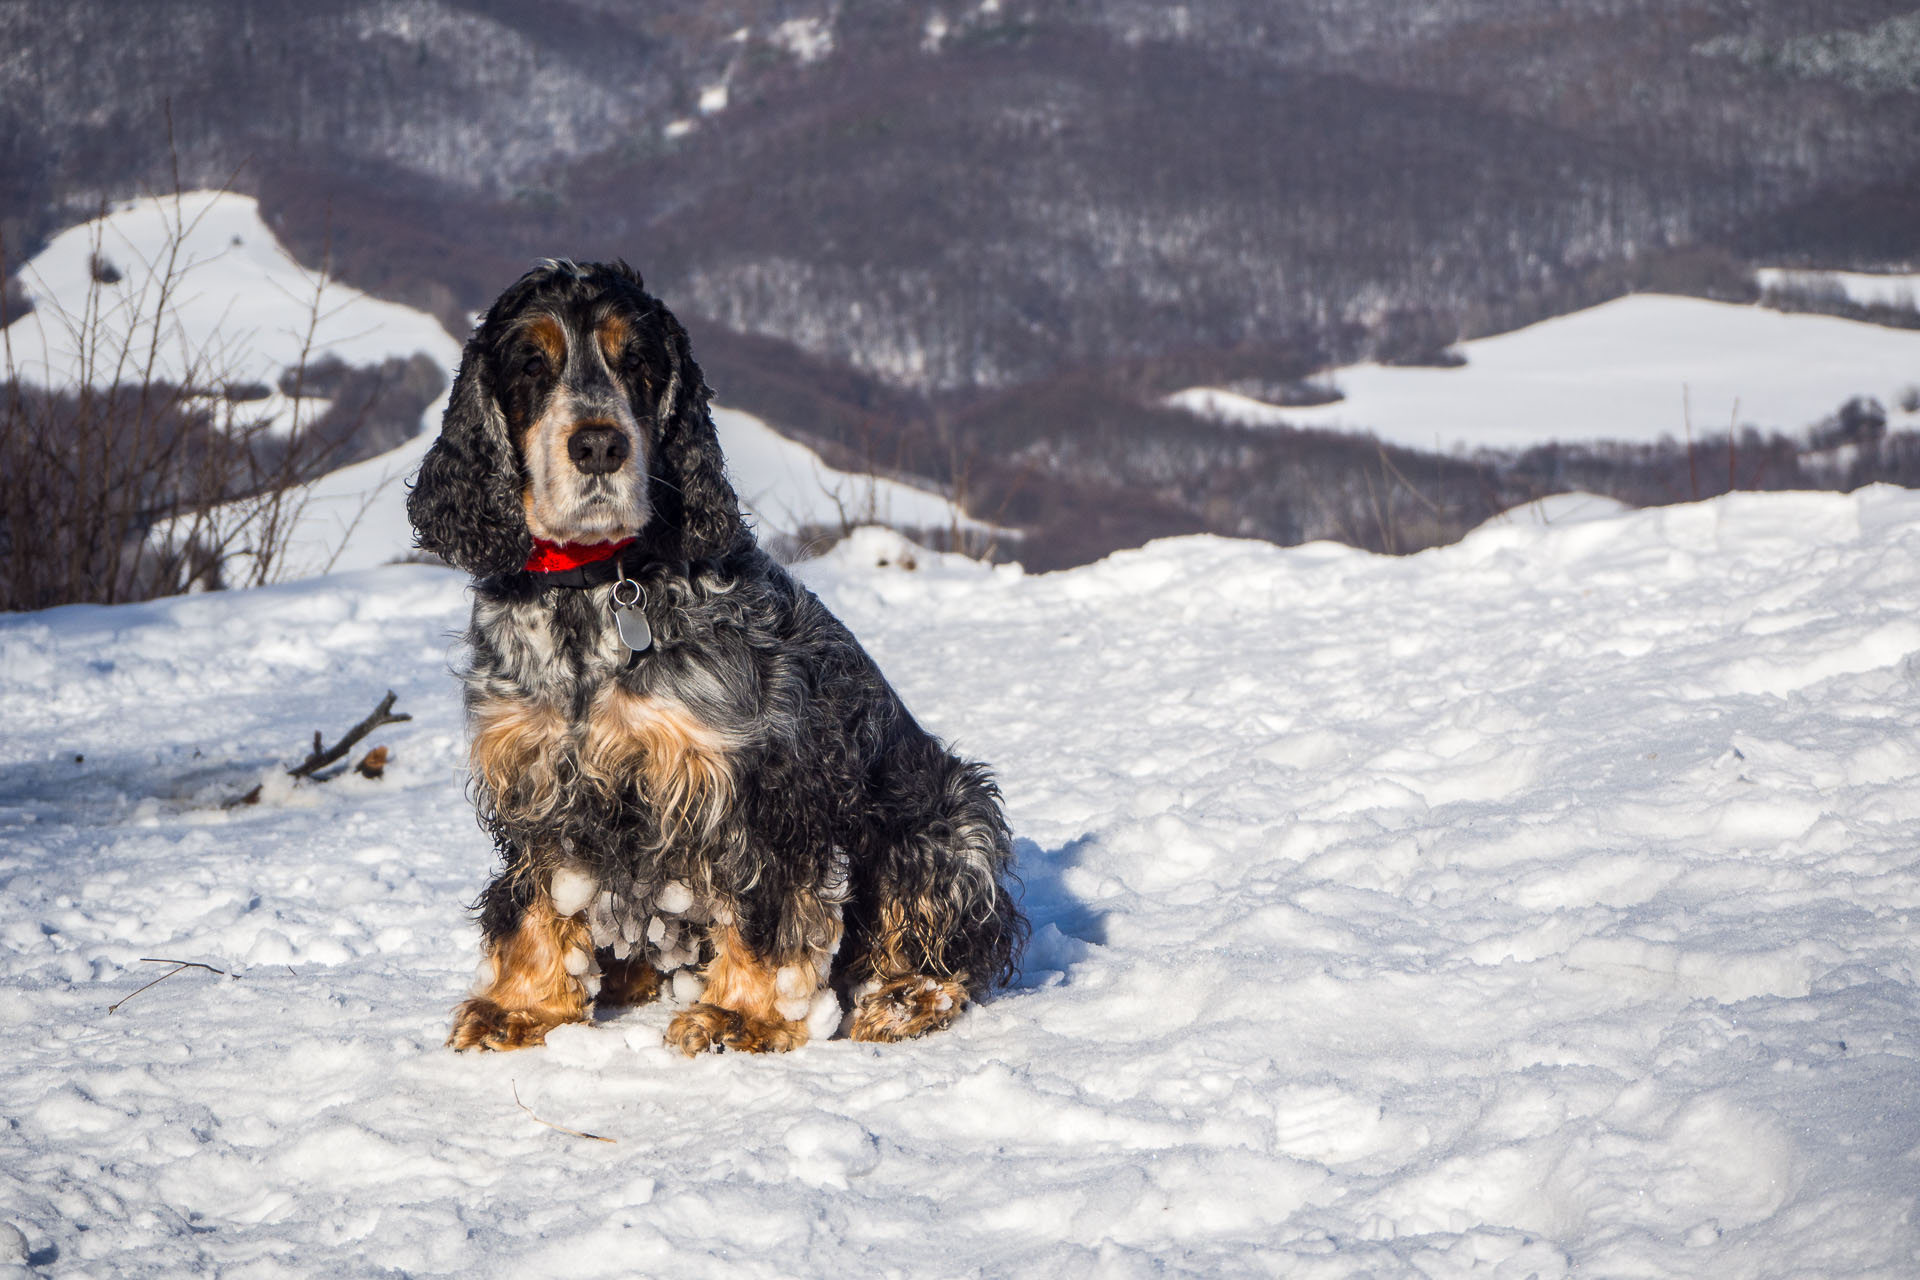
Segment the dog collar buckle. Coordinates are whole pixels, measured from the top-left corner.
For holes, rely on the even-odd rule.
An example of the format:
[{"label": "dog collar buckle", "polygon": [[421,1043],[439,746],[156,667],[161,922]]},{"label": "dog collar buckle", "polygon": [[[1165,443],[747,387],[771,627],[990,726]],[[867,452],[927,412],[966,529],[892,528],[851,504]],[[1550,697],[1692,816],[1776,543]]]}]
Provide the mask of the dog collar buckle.
[{"label": "dog collar buckle", "polygon": [[618,635],[635,660],[653,646],[653,637],[644,610],[646,595],[644,590],[636,580],[623,576],[615,585],[611,596],[610,607]]}]

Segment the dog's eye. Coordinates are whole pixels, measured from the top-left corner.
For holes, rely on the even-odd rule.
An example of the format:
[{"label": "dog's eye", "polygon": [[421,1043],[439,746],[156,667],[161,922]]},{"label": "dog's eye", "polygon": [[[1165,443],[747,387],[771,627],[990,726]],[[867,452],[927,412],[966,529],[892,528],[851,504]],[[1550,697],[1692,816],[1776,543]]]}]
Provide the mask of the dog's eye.
[{"label": "dog's eye", "polygon": [[549,370],[549,366],[545,357],[540,355],[531,355],[523,363],[522,368],[524,375],[530,378],[541,378],[546,376]]}]

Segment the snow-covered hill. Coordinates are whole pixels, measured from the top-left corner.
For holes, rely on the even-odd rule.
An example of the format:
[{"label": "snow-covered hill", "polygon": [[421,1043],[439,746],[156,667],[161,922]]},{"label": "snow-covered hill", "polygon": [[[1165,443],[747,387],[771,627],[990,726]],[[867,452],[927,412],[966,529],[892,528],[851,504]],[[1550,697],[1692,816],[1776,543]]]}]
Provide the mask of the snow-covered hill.
[{"label": "snow-covered hill", "polygon": [[[57,236],[19,274],[36,307],[6,329],[7,356],[23,378],[47,386],[111,385],[151,378],[215,391],[232,382],[273,387],[294,366],[330,358],[361,367],[423,352],[452,378],[462,349],[432,315],[366,295],[299,265],[261,218],[255,199],[226,192],[198,191],[129,201]],[[716,407],[715,418],[735,485],[762,534],[792,537],[869,522],[920,530],[984,529],[940,496],[887,478],[842,472],[752,415]],[[340,469],[308,487],[299,499],[280,573],[286,579],[384,564],[406,554],[412,542],[404,511],[405,485],[437,431],[445,397],[426,408],[418,436],[385,454]],[[250,410],[286,421],[291,400],[277,392]]]},{"label": "snow-covered hill", "polygon": [[1674,296],[1631,295],[1589,309],[1459,345],[1467,363],[1457,368],[1397,367],[1369,364],[1337,369],[1323,378],[1345,393],[1339,403],[1286,409],[1216,388],[1193,388],[1171,396],[1170,403],[1208,417],[1258,426],[1284,424],[1371,432],[1388,443],[1440,453],[1481,447],[1515,449],[1557,441],[1608,440],[1646,442],[1725,433],[1731,426],[1795,433],[1817,424],[1854,396],[1877,397],[1890,412],[1895,429],[1920,429],[1920,414],[1901,407],[1910,389],[1920,389],[1920,331],[1885,328],[1856,321]]},{"label": "snow-covered hill", "polygon": [[11,359],[23,378],[52,387],[140,380],[152,359],[151,377],[193,387],[248,382],[271,387],[293,366],[332,357],[350,365],[377,365],[391,357],[425,353],[450,370],[458,361],[461,346],[431,315],[373,297],[299,265],[261,218],[255,199],[229,192],[194,191],[120,202],[109,213],[60,233],[20,270],[20,280],[37,308],[8,326]]},{"label": "snow-covered hill", "polygon": [[[0,1259],[54,1275],[1086,1276],[1901,1277],[1920,1269],[1920,494],[1876,488],[1849,495],[1767,495],[1569,521],[1563,506],[1410,558],[1193,537],[1037,578],[921,553],[869,532],[805,569],[929,725],[1000,770],[1036,932],[1021,983],[938,1038],[886,1048],[824,1041],[787,1056],[680,1058],[659,1043],[669,1008],[637,1009],[512,1056],[455,1056],[440,1045],[477,953],[465,912],[492,859],[462,791],[462,729],[448,662],[466,591],[451,571],[392,566],[271,589],[0,618],[0,1222]],[[385,779],[268,790],[258,807],[219,804],[362,715],[388,686],[416,719],[375,736],[395,752]],[[203,961],[165,981],[151,956]]]}]

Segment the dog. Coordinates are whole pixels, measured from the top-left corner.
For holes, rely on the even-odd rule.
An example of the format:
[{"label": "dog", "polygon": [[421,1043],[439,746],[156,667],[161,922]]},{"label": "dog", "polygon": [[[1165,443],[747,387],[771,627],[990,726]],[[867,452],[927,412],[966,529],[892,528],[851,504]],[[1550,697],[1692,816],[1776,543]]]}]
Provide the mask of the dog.
[{"label": "dog", "polygon": [[671,1019],[665,1040],[680,1051],[785,1051],[837,1031],[859,1041],[899,1041],[949,1026],[969,1003],[1011,979],[1028,928],[1012,897],[1013,855],[997,786],[984,765],[957,757],[918,725],[862,647],[832,614],[755,543],[726,475],[705,384],[682,326],[628,265],[545,260],[501,294],[467,341],[438,438],[426,454],[406,501],[417,544],[475,579],[464,683],[473,795],[502,865],[475,904],[485,955],[473,995],[456,1009],[449,1046],[503,1051],[539,1044],[555,1026],[590,1020],[597,1006],[645,1004],[667,988],[688,1004]]}]

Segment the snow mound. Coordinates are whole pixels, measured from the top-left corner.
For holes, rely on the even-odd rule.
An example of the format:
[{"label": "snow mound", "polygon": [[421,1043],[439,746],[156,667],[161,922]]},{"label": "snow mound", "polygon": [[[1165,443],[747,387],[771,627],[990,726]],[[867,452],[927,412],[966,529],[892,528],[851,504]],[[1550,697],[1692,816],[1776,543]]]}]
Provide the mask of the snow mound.
[{"label": "snow mound", "polygon": [[1572,491],[1550,495],[1514,507],[1493,517],[1487,522],[1490,526],[1518,524],[1537,526],[1567,525],[1609,519],[1626,514],[1634,508],[1615,498],[1583,491]]},{"label": "snow mound", "polygon": [[880,475],[851,473],[831,467],[812,450],[779,434],[762,419],[736,409],[714,406],[713,419],[725,455],[730,481],[761,532],[793,536],[808,530],[840,530],[870,523],[917,530],[984,532],[990,527],[962,513],[951,501],[939,495]]},{"label": "snow mound", "polygon": [[[493,861],[463,791],[463,734],[448,653],[467,606],[459,576],[414,565],[250,592],[0,617],[0,1077],[9,1123],[0,1133],[0,1257],[55,1274],[781,1275],[1896,1276],[1920,1251],[1920,861],[1920,494],[1877,487],[1856,493],[1747,495],[1587,520],[1512,520],[1406,559],[1206,537],[1174,539],[1056,575],[962,565],[868,530],[803,570],[929,727],[994,765],[1006,793],[1035,940],[1018,984],[937,1037],[892,1047],[823,1040],[789,1056],[680,1058],[660,1043],[671,1003],[626,1011],[512,1056],[455,1056],[441,1042],[477,959],[469,904]],[[284,789],[255,806],[219,802],[360,717],[389,686],[415,719],[374,736],[394,751],[384,778]]]}]

